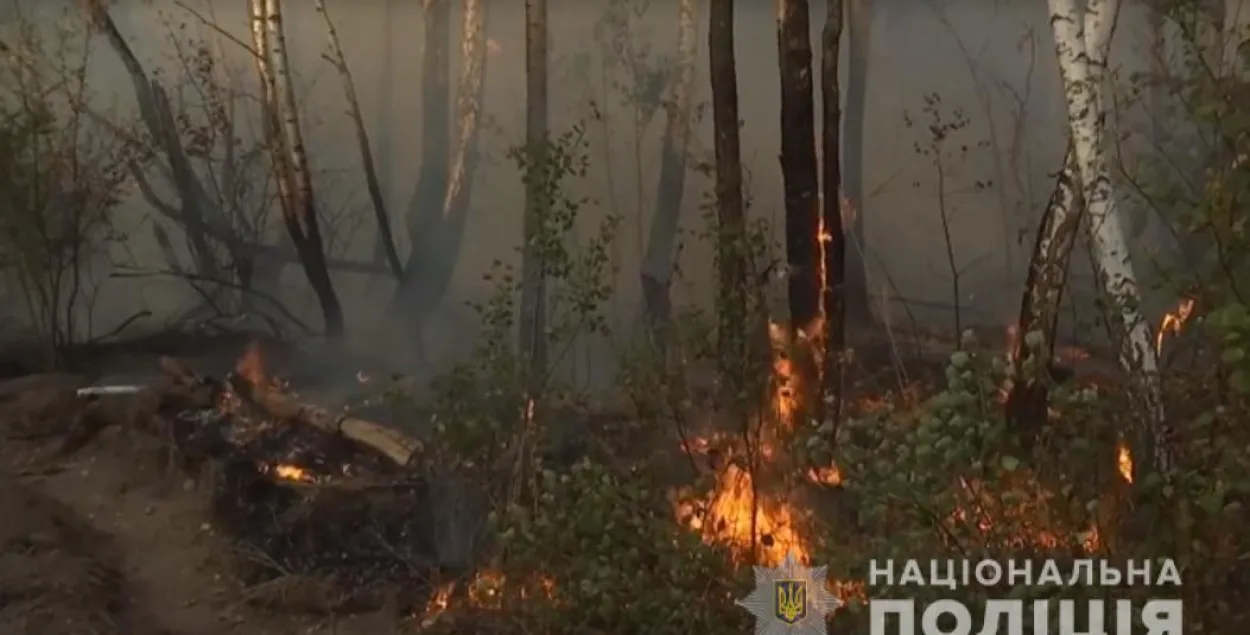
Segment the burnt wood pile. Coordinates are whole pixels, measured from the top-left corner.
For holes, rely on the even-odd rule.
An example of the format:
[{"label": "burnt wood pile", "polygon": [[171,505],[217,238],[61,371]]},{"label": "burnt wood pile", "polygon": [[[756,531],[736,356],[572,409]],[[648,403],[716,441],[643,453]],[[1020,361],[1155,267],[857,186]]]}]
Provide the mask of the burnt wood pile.
[{"label": "burnt wood pile", "polygon": [[235,372],[220,380],[200,375],[171,357],[160,360],[165,385],[144,388],[155,407],[151,432],[169,435],[180,467],[203,483],[211,483],[212,509],[220,528],[238,542],[237,571],[254,592],[253,601],[309,610],[341,613],[393,606],[401,610],[424,605],[432,595],[434,581],[466,573],[440,570],[428,470],[420,468],[421,443],[373,422],[340,415],[302,401],[278,385]]}]

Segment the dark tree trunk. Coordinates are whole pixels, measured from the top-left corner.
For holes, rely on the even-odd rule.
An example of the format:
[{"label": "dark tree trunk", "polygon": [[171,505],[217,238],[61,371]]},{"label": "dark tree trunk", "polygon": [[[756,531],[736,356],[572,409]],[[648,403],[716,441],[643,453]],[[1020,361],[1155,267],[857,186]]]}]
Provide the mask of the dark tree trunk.
[{"label": "dark tree trunk", "polygon": [[450,19],[450,0],[423,0],[424,48],[422,63],[422,91],[421,162],[414,200],[415,208],[409,211],[408,227],[413,246],[417,243],[417,238],[426,225],[425,219],[438,216],[442,210],[441,205],[448,177],[449,152],[451,141],[450,124],[449,37]]},{"label": "dark tree trunk", "polygon": [[867,67],[871,40],[871,0],[848,0],[846,21],[848,37],[848,74],[845,92],[846,106],[843,122],[843,171],[844,195],[851,213],[847,230],[847,254],[843,286],[847,320],[856,324],[871,324],[872,318],[867,279],[867,265],[868,249],[865,238],[864,220],[866,212],[864,166],[864,130],[866,114]]},{"label": "dark tree trunk", "polygon": [[746,334],[748,279],[746,268],[746,233],[740,152],[739,110],[734,47],[734,0],[712,0],[710,7],[709,51],[713,117],[717,217],[718,221],[717,261],[718,275],[717,305],[719,316],[717,336],[720,354],[721,373],[728,379],[727,389],[743,374],[735,371],[747,362]]},{"label": "dark tree trunk", "polygon": [[[417,233],[404,269],[405,273],[397,293],[397,301],[406,301],[405,317],[412,320],[412,326],[419,331],[426,315],[441,302],[461,252],[464,227],[467,219],[473,180],[478,160],[479,125],[486,61],[486,10],[482,0],[463,0],[461,30],[461,73],[457,89],[455,118],[457,134],[454,157],[449,162],[446,154],[439,156],[435,146],[425,160],[440,163],[443,177],[437,198],[417,210]],[[438,132],[439,137],[448,138],[449,133]],[[436,122],[428,119],[424,125],[433,126]],[[419,196],[435,196],[432,191]],[[436,75],[435,69],[426,69]]]},{"label": "dark tree trunk", "polygon": [[688,142],[690,111],[695,78],[699,0],[681,0],[679,6],[677,71],[672,91],[672,102],[668,108],[661,160],[659,181],[656,192],[655,217],[652,222],[640,276],[644,309],[644,319],[651,341],[663,353],[667,351],[668,330],[672,319],[670,288],[686,173],[686,155]]},{"label": "dark tree trunk", "polygon": [[788,300],[792,335],[801,332],[813,337],[818,334],[811,330],[819,328],[821,285],[819,186],[815,141],[813,68],[808,0],[780,0],[778,4],[777,27],[781,98],[781,164],[784,188],[786,252],[788,267]]},{"label": "dark tree trunk", "polygon": [[819,421],[832,421],[834,425],[831,436],[836,435],[836,425],[841,416],[844,381],[843,352],[845,348],[845,283],[846,243],[842,217],[842,180],[840,154],[841,146],[841,98],[838,75],[840,43],[844,27],[842,0],[828,0],[826,21],[822,34],[822,71],[821,78],[822,100],[822,173],[823,189],[820,236],[822,278],[821,283],[821,308],[824,330],[821,338],[824,344],[821,373],[820,394],[816,412]]},{"label": "dark tree trunk", "polygon": [[547,0],[525,0],[526,30],[526,121],[527,169],[531,171],[527,183],[524,225],[525,246],[523,250],[519,340],[521,355],[525,356],[531,379],[547,368],[546,342],[546,275],[541,253],[536,252],[537,239],[542,230],[546,213],[545,180],[541,176],[546,170],[548,135],[548,85]]}]

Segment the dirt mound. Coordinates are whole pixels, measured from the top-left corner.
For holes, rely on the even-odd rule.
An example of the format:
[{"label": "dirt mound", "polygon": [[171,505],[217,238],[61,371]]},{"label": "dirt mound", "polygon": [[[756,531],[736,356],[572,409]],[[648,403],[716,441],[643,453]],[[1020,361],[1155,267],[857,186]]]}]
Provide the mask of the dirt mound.
[{"label": "dirt mound", "polygon": [[0,474],[0,509],[4,512],[0,525],[0,632],[44,634],[48,635],[89,633],[108,634],[155,634],[163,632],[150,627],[130,606],[125,583],[108,537],[86,525],[72,510],[46,497],[8,475]]}]

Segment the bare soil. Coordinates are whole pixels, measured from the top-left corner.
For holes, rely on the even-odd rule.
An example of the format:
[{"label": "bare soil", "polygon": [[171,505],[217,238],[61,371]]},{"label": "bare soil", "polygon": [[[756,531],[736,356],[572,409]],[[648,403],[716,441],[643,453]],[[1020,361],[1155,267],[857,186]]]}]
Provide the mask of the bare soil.
[{"label": "bare soil", "polygon": [[[141,421],[109,426],[86,443],[74,439],[84,428],[86,406],[73,396],[73,388],[88,384],[89,378],[70,375],[37,375],[0,382],[0,632],[39,635],[214,635],[222,633],[376,635],[401,632],[405,618],[391,608],[343,618],[255,606],[255,589],[248,589],[234,572],[237,545],[215,526],[206,484],[176,468],[167,441],[145,431]],[[130,402],[107,415],[116,419],[144,416],[144,409]]]}]

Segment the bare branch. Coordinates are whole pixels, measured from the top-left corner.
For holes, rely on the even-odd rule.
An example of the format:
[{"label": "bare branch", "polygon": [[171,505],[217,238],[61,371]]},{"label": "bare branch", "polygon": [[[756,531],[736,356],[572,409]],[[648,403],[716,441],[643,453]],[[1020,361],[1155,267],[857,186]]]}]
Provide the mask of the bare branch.
[{"label": "bare branch", "polygon": [[324,0],[317,0],[316,9],[322,16],[326,26],[332,57],[327,59],[336,67],[340,75],[349,109],[348,113],[353,123],[362,161],[367,187],[371,200],[383,250],[395,278],[401,280],[404,276],[404,269],[396,248],[392,229],[374,162],[369,138],[364,123],[355,87],[337,31],[329,14]]}]

